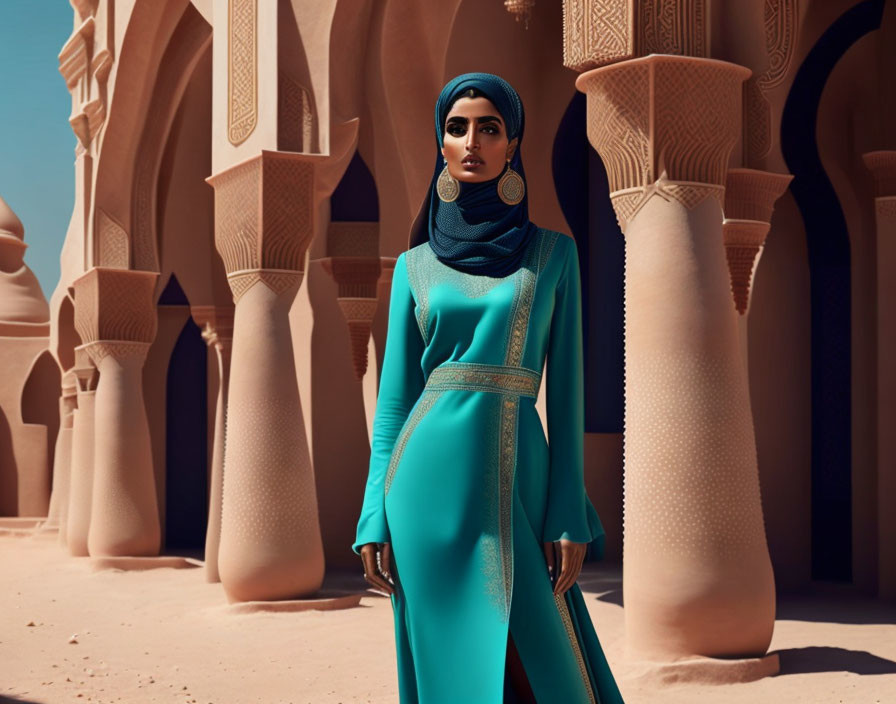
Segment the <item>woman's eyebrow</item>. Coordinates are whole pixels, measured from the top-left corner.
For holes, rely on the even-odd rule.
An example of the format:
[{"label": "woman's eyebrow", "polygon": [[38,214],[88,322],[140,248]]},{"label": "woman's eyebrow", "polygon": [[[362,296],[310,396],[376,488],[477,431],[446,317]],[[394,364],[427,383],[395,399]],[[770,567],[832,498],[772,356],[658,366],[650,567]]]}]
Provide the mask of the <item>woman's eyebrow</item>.
[{"label": "woman's eyebrow", "polygon": [[[501,124],[502,120],[496,116],[487,115],[476,118],[480,123],[491,122],[496,122]],[[446,124],[448,123],[457,122],[466,124],[469,120],[469,118],[461,116],[452,116],[447,119]]]}]

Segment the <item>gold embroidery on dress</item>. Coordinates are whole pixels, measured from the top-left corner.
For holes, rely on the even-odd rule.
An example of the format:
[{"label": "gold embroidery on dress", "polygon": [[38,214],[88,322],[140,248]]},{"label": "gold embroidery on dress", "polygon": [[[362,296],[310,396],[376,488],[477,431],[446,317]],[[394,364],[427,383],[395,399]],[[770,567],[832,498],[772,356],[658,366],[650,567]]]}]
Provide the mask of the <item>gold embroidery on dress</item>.
[{"label": "gold embroidery on dress", "polygon": [[530,315],[539,273],[550,255],[559,233],[542,230],[536,246],[529,250],[526,263],[520,270],[524,272],[520,282],[513,308],[509,344],[506,351],[505,364],[512,366],[519,366],[522,361]]},{"label": "gold embroidery on dress", "polygon": [[556,604],[575,656],[577,661],[581,676],[591,704],[599,704],[593,691],[585,662],[574,628],[565,598],[565,594],[554,594],[554,599]]},{"label": "gold embroidery on dress", "polygon": [[500,541],[500,508],[495,498],[500,489],[501,463],[500,449],[502,445],[500,428],[502,395],[490,395],[482,402],[487,406],[484,410],[484,437],[493,438],[494,449],[485,453],[483,469],[482,496],[484,511],[483,521],[487,528],[479,539],[482,546],[482,568],[487,596],[496,613],[507,616],[508,608],[504,577],[505,573],[502,561],[502,547]]},{"label": "gold embroidery on dress", "polygon": [[499,501],[500,521],[499,531],[504,592],[504,619],[509,620],[512,596],[513,574],[512,543],[512,518],[513,488],[515,473],[517,425],[519,396],[508,395],[503,398],[501,413],[501,439]]},{"label": "gold embroidery on dress", "polygon": [[384,483],[384,493],[388,494],[396,470],[408,439],[416,426],[442,393],[438,390],[428,391],[425,387],[418,401],[410,413],[398,436],[390,458]]},{"label": "gold embroidery on dress", "polygon": [[432,388],[447,388],[490,391],[501,393],[513,393],[537,398],[541,374],[525,368],[462,362],[446,362],[432,371],[426,382],[426,386]]}]

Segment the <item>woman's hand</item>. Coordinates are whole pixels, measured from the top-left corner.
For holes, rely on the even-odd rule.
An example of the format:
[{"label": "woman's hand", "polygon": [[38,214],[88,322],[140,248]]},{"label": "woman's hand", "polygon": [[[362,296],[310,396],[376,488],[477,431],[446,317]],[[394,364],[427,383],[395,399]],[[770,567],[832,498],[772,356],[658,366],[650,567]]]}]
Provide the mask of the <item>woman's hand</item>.
[{"label": "woman's hand", "polygon": [[549,571],[554,582],[554,594],[562,594],[574,584],[580,572],[587,549],[587,543],[577,543],[564,539],[556,542],[548,541],[543,542],[544,554]]},{"label": "woman's hand", "polygon": [[391,595],[394,590],[394,582],[391,576],[391,543],[378,543],[372,542],[361,546],[360,551],[365,578],[370,585]]}]

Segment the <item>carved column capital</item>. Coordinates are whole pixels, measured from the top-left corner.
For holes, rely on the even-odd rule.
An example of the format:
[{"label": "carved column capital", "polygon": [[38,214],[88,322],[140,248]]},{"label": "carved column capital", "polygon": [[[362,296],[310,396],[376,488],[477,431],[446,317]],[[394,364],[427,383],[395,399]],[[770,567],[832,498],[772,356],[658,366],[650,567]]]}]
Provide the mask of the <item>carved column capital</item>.
[{"label": "carved column capital", "polygon": [[351,340],[353,361],[356,378],[360,380],[366,372],[368,357],[367,352],[372,322],[377,308],[377,289],[382,267],[380,258],[376,256],[335,256],[320,259],[321,265],[338,282],[337,301],[349,328]]},{"label": "carved column capital", "polygon": [[745,168],[729,169],[726,181],[723,236],[735,305],[739,314],[744,315],[748,312],[751,297],[752,283],[765,240],[769,231],[774,204],[786,190],[793,176],[789,174],[780,174]]},{"label": "carved column capital", "polygon": [[862,158],[872,177],[874,189],[874,194],[876,198],[896,196],[896,151],[888,150],[879,150],[863,153]]},{"label": "carved column capital", "polygon": [[215,189],[215,233],[216,247],[223,260],[235,302],[255,283],[262,281],[278,294],[300,281],[304,266],[305,253],[314,233],[314,211],[315,165],[328,157],[321,156],[262,150],[260,154],[226,169],[206,179]]},{"label": "carved column capital", "polygon": [[154,292],[158,273],[154,272],[94,267],[73,281],[75,314],[74,321],[76,330],[84,344],[99,340],[117,340],[152,343],[157,330],[157,319],[154,301]]},{"label": "carved column capital", "polygon": [[613,205],[622,228],[654,193],[667,200],[675,199],[691,209],[707,197],[715,197],[722,207],[726,175],[730,153],[740,137],[742,83],[750,74],[749,69],[719,60],[665,55],[652,55],[585,72],[576,80],[576,87],[588,96],[588,135],[591,143],[601,156],[607,171]]}]

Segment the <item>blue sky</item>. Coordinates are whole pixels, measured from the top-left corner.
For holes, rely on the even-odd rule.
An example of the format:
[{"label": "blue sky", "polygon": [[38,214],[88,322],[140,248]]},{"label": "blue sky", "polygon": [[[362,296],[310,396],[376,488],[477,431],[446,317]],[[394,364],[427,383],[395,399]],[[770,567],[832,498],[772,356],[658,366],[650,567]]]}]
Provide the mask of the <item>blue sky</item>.
[{"label": "blue sky", "polygon": [[73,26],[73,9],[67,0],[0,0],[0,83],[3,99],[0,111],[0,194],[24,224],[26,244],[25,261],[38,278],[48,301],[60,277],[60,253],[72,211],[74,195],[74,152],[76,140],[68,121],[71,111],[71,98],[58,67],[58,56],[62,47],[71,35]]}]

